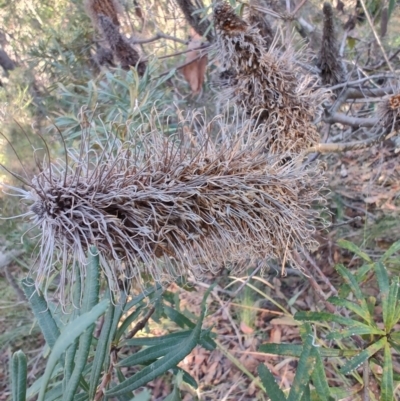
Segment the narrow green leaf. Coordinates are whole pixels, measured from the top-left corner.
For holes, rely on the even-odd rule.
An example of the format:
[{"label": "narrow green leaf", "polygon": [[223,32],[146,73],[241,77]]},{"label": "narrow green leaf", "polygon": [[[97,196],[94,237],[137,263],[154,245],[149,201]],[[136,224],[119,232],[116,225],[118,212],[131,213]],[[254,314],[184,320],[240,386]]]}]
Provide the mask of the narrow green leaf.
[{"label": "narrow green leaf", "polygon": [[131,399],[128,401],[151,401],[151,394],[149,390],[147,388],[140,393],[137,395],[136,395]]},{"label": "narrow green leaf", "polygon": [[[99,254],[96,247],[91,247],[89,251],[88,263],[84,287],[85,288],[83,296],[81,312],[85,313],[89,313],[99,301],[100,276]],[[85,332],[81,336],[79,340],[79,347],[76,353],[74,368],[73,370],[65,392],[63,396],[63,401],[71,401],[73,400],[81,379],[81,375],[87,363],[87,359],[89,354],[90,346],[92,342],[92,335],[95,326],[93,325],[87,328]],[[109,299],[104,299],[107,303],[108,306],[110,302]]]},{"label": "narrow green leaf", "polygon": [[64,384],[60,383],[47,392],[46,393],[46,401],[52,401],[57,400],[61,398],[63,393],[63,385]]},{"label": "narrow green leaf", "polygon": [[364,260],[370,263],[372,263],[372,261],[370,257],[352,242],[342,239],[341,239],[337,242],[340,247],[348,250],[355,254]]},{"label": "narrow green leaf", "polygon": [[352,326],[354,327],[348,327],[344,329],[339,330],[330,332],[327,336],[327,339],[331,340],[333,339],[337,340],[346,338],[358,335],[381,335],[381,336],[386,334],[385,331],[371,327],[366,326],[362,327],[356,327]]},{"label": "narrow green leaf", "polygon": [[175,382],[173,390],[164,400],[165,401],[182,401],[182,400],[179,388],[182,382],[182,378],[183,374],[181,370],[175,377]]},{"label": "narrow green leaf", "polygon": [[25,354],[19,350],[13,354],[11,361],[11,370],[12,392],[12,401],[26,401],[27,373],[27,362]]},{"label": "narrow green leaf", "polygon": [[312,335],[308,335],[306,339],[304,344],[302,353],[299,360],[295,376],[288,396],[287,401],[296,401],[301,400],[305,391],[307,386],[309,385],[310,377],[315,365],[315,358],[311,356],[311,352],[313,347],[313,343],[314,339]]},{"label": "narrow green leaf", "polygon": [[160,290],[162,289],[160,285],[158,283],[157,285],[144,291],[135,297],[127,303],[124,309],[125,313],[129,312],[130,309],[135,306],[141,302],[147,297],[155,292]]},{"label": "narrow green leaf", "polygon": [[347,326],[353,330],[357,329],[362,331],[366,334],[370,334],[385,335],[385,331],[375,328],[349,318],[346,318],[338,315],[334,315],[330,313],[324,312],[298,312],[294,315],[295,320],[304,321],[311,321],[323,323],[329,322],[333,322],[341,324]]},{"label": "narrow green leaf", "polygon": [[389,279],[387,271],[385,266],[380,262],[374,263],[374,267],[380,291],[380,295],[382,304],[382,310],[384,321],[386,321],[388,314],[388,303],[389,283]]},{"label": "narrow green leaf", "polygon": [[336,269],[340,275],[344,278],[345,282],[349,285],[357,300],[360,306],[364,313],[364,319],[370,324],[374,321],[370,314],[366,300],[356,279],[354,275],[343,265],[340,264],[335,266]]},{"label": "narrow green leaf", "polygon": [[379,340],[371,345],[349,361],[339,370],[343,374],[347,374],[361,365],[369,358],[385,346],[387,341],[385,336]]},{"label": "narrow green leaf", "polygon": [[390,19],[391,16],[395,6],[396,2],[396,0],[389,0],[388,13],[388,18]]},{"label": "narrow green leaf", "polygon": [[400,250],[400,241],[396,241],[398,242],[394,242],[386,251],[382,256],[381,259],[380,259],[383,264],[395,253],[399,252]]},{"label": "narrow green leaf", "polygon": [[263,364],[258,365],[258,373],[264,387],[269,398],[274,401],[286,401],[286,398],[282,390],[281,390],[276,382],[274,377],[267,367]]},{"label": "narrow green leaf", "polygon": [[304,390],[301,400],[302,401],[310,401],[311,399],[311,394],[310,387],[309,383],[307,383]]},{"label": "narrow green leaf", "polygon": [[[259,352],[275,355],[296,357],[300,357],[303,347],[302,345],[288,344],[278,344],[270,343],[268,344],[264,344],[259,347]],[[358,350],[345,350],[329,348],[319,348],[319,352],[322,357],[350,357],[358,354]]]},{"label": "narrow green leaf", "polygon": [[397,322],[396,319],[396,311],[398,304],[399,282],[399,276],[394,276],[389,288],[389,293],[387,297],[387,303],[386,314],[383,315],[385,327],[388,334]]},{"label": "narrow green leaf", "polygon": [[170,319],[174,322],[180,327],[183,328],[187,327],[191,328],[195,327],[195,324],[189,319],[181,313],[174,309],[166,305],[164,305],[164,312],[167,316]]},{"label": "narrow green leaf", "polygon": [[400,344],[400,331],[394,331],[396,332],[390,333],[390,339]]},{"label": "narrow green leaf", "polygon": [[[43,380],[43,375],[40,377],[28,388],[27,393],[27,399],[29,400],[34,397],[38,394],[42,386]],[[60,363],[58,363],[53,371],[53,372],[50,379],[54,378],[62,374],[64,370]],[[61,382],[61,386],[62,388],[62,384]],[[46,392],[46,396],[47,398],[47,394]]]},{"label": "narrow green leaf", "polygon": [[[116,397],[118,401],[131,401],[133,394],[132,392],[127,392],[127,393],[119,395],[120,396]],[[120,368],[117,367],[116,370],[119,383],[123,383],[126,379]],[[114,385],[111,387],[113,388],[116,386]]]},{"label": "narrow green leaf", "polygon": [[156,361],[122,383],[105,393],[107,397],[117,396],[134,390],[142,386],[174,367],[191,352],[198,342],[200,337],[202,324],[206,310],[206,300],[213,286],[211,286],[206,292],[202,302],[200,318],[188,338],[162,358]]},{"label": "narrow green leaf", "polygon": [[390,346],[386,341],[384,349],[384,354],[383,371],[381,383],[381,396],[380,401],[394,401],[394,392],[393,373],[393,369],[392,358]]},{"label": "narrow green leaf", "polygon": [[94,306],[98,304],[99,300],[100,280],[100,272],[99,255],[98,251],[96,247],[91,247],[89,251],[88,262],[87,270],[86,275],[84,282],[84,291],[82,303],[81,313],[85,313],[90,311]]},{"label": "narrow green leaf", "polygon": [[[75,354],[78,347],[78,339],[76,339],[70,346],[66,351],[64,367],[65,367],[63,383],[63,394],[66,390],[74,367]],[[78,309],[81,300],[82,290],[81,273],[79,267],[75,272],[75,279],[73,299],[73,304],[75,308],[72,315],[72,320],[76,319],[80,313],[80,309]]]},{"label": "narrow green leaf", "polygon": [[182,369],[178,367],[175,367],[171,369],[172,371],[175,375],[180,372],[182,372],[183,376],[183,381],[188,384],[195,389],[199,388],[198,387],[198,385],[195,379],[188,373]]},{"label": "narrow green leaf", "polygon": [[192,330],[184,330],[157,337],[151,337],[133,338],[124,342],[124,345],[139,346],[148,346],[163,345],[168,346],[166,345],[176,344],[183,339],[189,336]]},{"label": "narrow green leaf", "polygon": [[56,341],[60,334],[59,329],[51,313],[47,303],[43,295],[39,294],[39,290],[37,290],[32,279],[27,278],[22,280],[22,284],[24,292],[26,296],[30,303],[31,307],[40,327],[44,337],[46,341],[50,348],[54,348],[53,347]]},{"label": "narrow green leaf", "polygon": [[199,343],[202,347],[209,351],[212,351],[216,349],[217,345],[213,338],[214,337],[215,339],[215,334],[211,332],[211,328],[206,330],[202,330]]},{"label": "narrow green leaf", "polygon": [[81,394],[78,394],[74,396],[73,401],[87,401],[89,400],[88,395],[84,393],[79,393]]},{"label": "narrow green leaf", "polygon": [[325,373],[325,367],[322,360],[320,353],[319,354],[320,349],[314,346],[311,352],[311,356],[315,358],[315,366],[312,372],[311,377],[317,393],[321,401],[328,401],[330,397],[330,390],[327,379]]},{"label": "narrow green leaf", "polygon": [[164,356],[173,350],[177,348],[177,344],[172,344],[168,345],[158,345],[143,349],[135,353],[120,361],[118,364],[119,367],[123,367],[139,365],[144,365]]},{"label": "narrow green leaf", "polygon": [[104,300],[97,305],[89,312],[85,313],[66,326],[54,345],[54,346],[48,360],[42,382],[39,394],[38,401],[43,401],[47,386],[52,374],[54,368],[62,355],[73,341],[77,338],[91,325],[105,312],[109,304],[109,300]]},{"label": "narrow green leaf", "polygon": [[[90,377],[89,382],[89,399],[94,399],[94,398],[102,370],[106,371],[108,367],[103,367],[106,355],[109,350],[108,346],[109,342],[110,333],[113,321],[113,318],[115,310],[115,306],[110,301],[110,305],[105,316],[102,329],[97,343]],[[107,299],[111,300],[110,299],[110,295],[109,293]]]},{"label": "narrow green leaf", "polygon": [[121,337],[129,327],[138,317],[142,311],[144,307],[144,305],[139,305],[131,314],[127,316],[119,328],[118,328],[115,339],[115,342],[118,342]]},{"label": "narrow green leaf", "polygon": [[334,296],[327,298],[327,301],[333,304],[333,305],[345,308],[353,312],[363,319],[368,323],[370,323],[370,319],[368,319],[369,315],[369,312],[366,316],[364,309],[357,304],[348,300],[344,299]]}]

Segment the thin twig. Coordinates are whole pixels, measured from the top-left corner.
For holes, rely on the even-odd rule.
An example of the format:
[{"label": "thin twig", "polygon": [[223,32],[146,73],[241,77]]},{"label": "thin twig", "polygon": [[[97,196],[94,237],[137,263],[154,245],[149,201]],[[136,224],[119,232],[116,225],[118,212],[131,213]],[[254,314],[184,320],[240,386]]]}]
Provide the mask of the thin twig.
[{"label": "thin twig", "polygon": [[134,39],[136,38],[131,39],[131,43],[134,44],[143,44],[150,43],[156,41],[160,39],[165,39],[170,40],[186,45],[188,44],[188,41],[183,40],[160,32],[153,37],[146,39]]},{"label": "thin twig", "polygon": [[388,73],[383,73],[381,74],[377,74],[364,77],[354,81],[349,81],[342,83],[329,87],[329,91],[334,91],[334,90],[342,88],[346,86],[349,87],[368,81],[373,79],[392,78],[398,78],[398,74]]},{"label": "thin twig", "polygon": [[331,114],[327,112],[323,118],[323,121],[330,124],[339,123],[347,125],[358,128],[361,127],[374,127],[379,121],[379,119],[371,117],[369,118],[354,117],[341,113],[333,113]]},{"label": "thin twig", "polygon": [[174,67],[171,69],[167,71],[166,71],[155,78],[156,80],[164,76],[169,74],[171,71],[176,70],[182,69],[184,67],[193,63],[197,61],[203,57],[204,57],[203,55],[199,55],[199,56],[194,59],[193,59],[178,66]]},{"label": "thin twig", "polygon": [[163,56],[162,56],[157,59],[163,59],[173,57],[180,55],[185,54],[189,52],[202,49],[206,49],[211,46],[211,44],[207,42],[204,42],[201,46],[190,49],[188,49],[178,52]]},{"label": "thin twig", "polygon": [[394,72],[393,68],[383,46],[377,33],[375,29],[367,8],[366,7],[364,0],[360,0],[362,7],[367,19],[371,29],[384,57],[387,64],[391,72]]},{"label": "thin twig", "polygon": [[153,305],[152,305],[146,315],[138,322],[136,324],[132,330],[130,331],[126,337],[128,339],[133,338],[137,333],[138,332],[143,329],[155,310],[155,306]]},{"label": "thin twig", "polygon": [[369,392],[369,361],[368,359],[364,361],[363,366],[363,381],[364,385],[363,392],[362,401],[370,401]]},{"label": "thin twig", "polygon": [[304,251],[303,253],[308,262],[309,262],[318,273],[320,277],[324,282],[330,289],[333,294],[337,295],[337,291],[335,287],[333,286],[328,278],[322,271],[320,268],[313,259],[308,253],[309,252]]},{"label": "thin twig", "polygon": [[357,141],[345,143],[324,143],[326,144],[321,143],[315,146],[311,147],[304,151],[304,155],[317,152],[320,153],[338,153],[351,150],[358,150],[367,148],[385,139],[385,135],[379,135],[379,136],[371,138],[367,140],[361,141]]},{"label": "thin twig", "polygon": [[303,262],[302,264],[301,258],[297,252],[295,251],[293,254],[297,261],[302,267],[302,269],[305,273],[310,283],[318,297],[319,297],[324,304],[327,310],[331,313],[337,313],[336,309],[332,304],[327,301],[326,302],[326,297],[323,291],[313,276],[313,274]]}]

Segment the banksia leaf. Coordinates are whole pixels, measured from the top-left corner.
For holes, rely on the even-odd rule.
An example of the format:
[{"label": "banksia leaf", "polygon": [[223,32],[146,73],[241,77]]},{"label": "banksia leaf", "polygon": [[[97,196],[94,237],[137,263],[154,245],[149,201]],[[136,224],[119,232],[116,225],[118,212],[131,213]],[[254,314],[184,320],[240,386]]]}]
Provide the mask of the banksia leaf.
[{"label": "banksia leaf", "polygon": [[164,136],[159,132],[134,132],[135,141],[122,143],[110,135],[108,144],[97,143],[96,148],[104,150],[98,155],[85,138],[79,156],[71,149],[68,165],[51,164],[32,180],[30,191],[17,190],[25,200],[32,202],[30,210],[34,223],[41,228],[41,263],[36,275],[38,281],[45,280],[55,269],[54,262],[61,260],[60,288],[64,287],[73,274],[68,263],[75,260],[82,269],[86,269],[86,252],[92,245],[97,247],[101,263],[112,289],[116,289],[121,276],[140,280],[142,271],[147,271],[159,282],[173,280],[177,275],[190,273],[200,277],[204,271],[218,272],[226,263],[236,263],[239,270],[241,263],[267,258],[276,258],[282,263],[287,262],[298,265],[292,251],[316,246],[313,238],[314,224],[319,215],[312,205],[321,200],[319,192],[325,183],[319,166],[305,167],[295,158],[283,166],[279,158],[267,157],[259,143],[265,139],[251,136],[251,132],[244,130],[237,138],[213,141],[206,133],[213,131],[207,124],[197,135],[198,140],[189,145]]},{"label": "banksia leaf", "polygon": [[244,108],[248,115],[256,121],[259,131],[267,133],[265,146],[271,154],[297,153],[317,143],[319,139],[318,132],[312,122],[322,101],[321,92],[313,89],[314,83],[311,77],[302,73],[299,68],[294,62],[294,53],[290,50],[281,53],[273,46],[266,48],[266,43],[257,26],[251,25],[237,15],[229,4],[225,2],[218,2],[214,8],[214,20],[217,36],[216,47],[217,57],[222,71],[227,77],[224,83],[226,88],[221,98],[231,99],[240,107]]},{"label": "banksia leaf", "polygon": [[326,1],[323,6],[323,33],[321,47],[319,54],[318,64],[317,64],[321,71],[321,76],[323,84],[328,85],[335,85],[345,81],[345,71],[339,53],[339,49],[336,38],[336,32],[334,24],[332,5]]},{"label": "banksia leaf", "polygon": [[99,15],[98,18],[100,30],[107,41],[110,48],[115,57],[120,62],[122,69],[128,69],[132,66],[137,68],[139,75],[143,75],[147,64],[141,59],[139,53],[119,31],[118,26],[115,25],[109,17],[103,15]]}]

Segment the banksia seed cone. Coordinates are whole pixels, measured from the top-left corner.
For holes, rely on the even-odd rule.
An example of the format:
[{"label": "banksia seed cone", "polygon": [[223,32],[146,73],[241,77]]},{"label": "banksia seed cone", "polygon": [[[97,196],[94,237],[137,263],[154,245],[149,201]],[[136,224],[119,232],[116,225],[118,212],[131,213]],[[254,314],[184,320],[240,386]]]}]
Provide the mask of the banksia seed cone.
[{"label": "banksia seed cone", "polygon": [[323,6],[323,13],[324,17],[323,22],[323,32],[321,48],[319,54],[319,58],[317,64],[321,71],[321,77],[323,84],[332,86],[344,82],[345,78],[345,73],[339,52],[338,45],[336,39],[336,33],[334,25],[333,12],[332,7],[330,3],[325,2]]},{"label": "banksia seed cone", "polygon": [[[285,165],[266,157],[256,140],[249,139],[250,133],[241,134],[234,143],[214,146],[209,137],[201,144],[178,144],[156,132],[146,136],[135,133],[136,143],[119,143],[113,137],[106,146],[99,144],[104,151],[99,155],[93,154],[86,142],[78,156],[71,150],[69,166],[63,166],[53,164],[34,178],[30,192],[25,192],[23,197],[33,203],[30,212],[35,223],[42,230],[41,245],[41,263],[38,274],[38,281],[48,277],[55,268],[53,261],[63,261],[60,286],[64,289],[71,268],[67,264],[67,254],[84,267],[87,249],[92,245],[97,246],[109,284],[114,287],[121,276],[140,280],[140,271],[147,271],[158,281],[172,280],[177,273],[201,276],[202,271],[219,271],[223,263],[246,262],[262,258],[278,258],[280,263],[290,262],[297,265],[292,251],[315,246],[312,236],[318,212],[312,208],[313,203],[320,200],[319,192],[323,184],[320,168],[306,168],[294,161]],[[212,129],[206,126],[202,134]]]},{"label": "banksia seed cone", "polygon": [[146,63],[140,60],[140,56],[137,50],[133,48],[126,38],[120,33],[118,28],[109,17],[102,15],[98,15],[99,27],[111,50],[123,69],[129,69],[130,66],[137,67],[138,75],[143,75],[146,68]]},{"label": "banksia seed cone", "polygon": [[378,118],[380,119],[380,123],[384,128],[386,133],[390,133],[393,131],[398,131],[400,128],[400,93],[396,89],[395,94],[387,96],[385,100],[379,104],[377,112]]},{"label": "banksia seed cone", "polygon": [[230,79],[225,83],[228,88],[223,95],[224,98],[231,98],[250,115],[258,120],[269,134],[266,145],[270,153],[277,154],[282,154],[286,152],[297,153],[317,143],[319,138],[316,128],[312,123],[315,117],[322,98],[321,92],[313,90],[311,77],[303,74],[292,61],[293,55],[288,51],[281,54],[274,48],[266,49],[264,40],[260,34],[258,28],[251,26],[237,15],[229,4],[220,1],[214,8],[214,19],[217,35],[217,48],[218,60],[222,60],[222,70],[229,71]]},{"label": "banksia seed cone", "polygon": [[91,19],[94,26],[98,26],[98,19],[100,15],[103,15],[109,17],[114,25],[119,26],[120,24],[118,17],[118,14],[122,13],[122,8],[118,0],[85,0],[84,4],[87,13]]},{"label": "banksia seed cone", "polygon": [[114,66],[114,59],[112,51],[109,49],[99,46],[94,57],[93,56],[95,62],[100,66]]}]

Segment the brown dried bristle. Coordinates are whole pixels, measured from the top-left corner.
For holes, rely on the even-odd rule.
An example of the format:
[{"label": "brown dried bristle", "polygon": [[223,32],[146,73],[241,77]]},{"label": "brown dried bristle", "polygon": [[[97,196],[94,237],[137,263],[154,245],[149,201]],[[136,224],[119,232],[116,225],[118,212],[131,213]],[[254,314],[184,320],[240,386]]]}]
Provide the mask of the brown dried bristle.
[{"label": "brown dried bristle", "polygon": [[94,26],[98,26],[98,16],[103,15],[109,17],[114,25],[119,26],[120,24],[118,17],[118,14],[122,13],[122,8],[118,0],[85,0],[84,4],[87,13],[91,19]]},{"label": "brown dried bristle", "polygon": [[336,31],[334,25],[333,12],[331,4],[326,1],[323,6],[323,13],[324,17],[323,22],[323,33],[321,47],[317,65],[320,69],[321,73],[320,73],[323,84],[332,86],[344,82],[345,78],[345,72],[339,52],[338,45],[336,39]]},{"label": "brown dried bristle", "polygon": [[104,37],[107,41],[113,54],[120,63],[122,68],[127,70],[131,67],[137,67],[138,75],[143,75],[146,68],[146,64],[140,57],[139,53],[119,31],[119,28],[114,24],[110,18],[104,15],[99,15],[98,17],[99,27]]},{"label": "brown dried bristle", "polygon": [[223,98],[233,99],[236,104],[244,108],[248,115],[254,115],[258,120],[259,128],[264,132],[268,132],[266,147],[271,154],[297,153],[319,142],[319,136],[315,127],[312,123],[322,102],[322,93],[313,89],[313,78],[303,73],[293,61],[293,54],[289,51],[282,53],[278,52],[273,46],[266,50],[265,42],[257,27],[251,26],[237,16],[231,6],[224,2],[218,2],[214,9],[214,21],[217,34],[217,58],[220,63],[222,71],[228,71],[229,80],[225,82],[226,89],[223,94]]},{"label": "brown dried bristle", "polygon": [[396,94],[387,96],[385,100],[378,104],[377,115],[380,120],[380,124],[384,127],[386,133],[389,133],[393,131],[398,131],[400,128],[400,94],[396,93],[398,91],[398,87],[395,91]]},{"label": "brown dried bristle", "polygon": [[111,287],[115,288],[119,277],[141,279],[141,273],[147,271],[157,280],[162,282],[174,279],[177,274],[200,276],[207,271],[217,272],[228,263],[250,262],[254,260],[275,258],[283,267],[286,262],[298,265],[292,251],[316,246],[313,236],[315,222],[319,215],[312,205],[320,199],[319,192],[324,183],[320,167],[305,167],[295,159],[284,166],[277,160],[266,157],[259,146],[263,138],[252,138],[250,130],[241,132],[230,142],[214,141],[205,134],[214,130],[208,124],[195,137],[204,139],[200,145],[193,140],[190,146],[155,131],[147,134],[134,133],[135,142],[122,143],[111,137],[106,145],[99,143],[95,146],[104,150],[98,155],[85,141],[79,155],[73,150],[69,152],[69,166],[51,165],[32,180],[32,190],[22,196],[33,203],[30,210],[36,225],[41,227],[41,263],[36,277],[40,281],[50,276],[56,260],[63,260],[60,288],[64,288],[71,274],[70,256],[84,269],[87,249],[93,245],[98,248],[103,267]]}]

